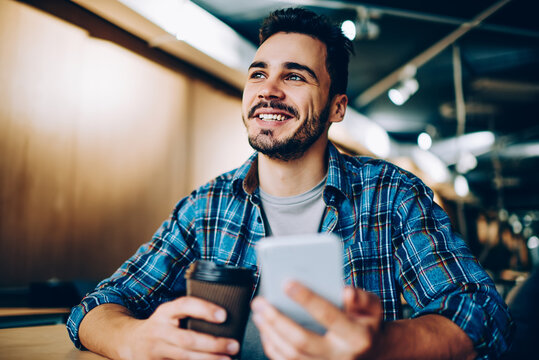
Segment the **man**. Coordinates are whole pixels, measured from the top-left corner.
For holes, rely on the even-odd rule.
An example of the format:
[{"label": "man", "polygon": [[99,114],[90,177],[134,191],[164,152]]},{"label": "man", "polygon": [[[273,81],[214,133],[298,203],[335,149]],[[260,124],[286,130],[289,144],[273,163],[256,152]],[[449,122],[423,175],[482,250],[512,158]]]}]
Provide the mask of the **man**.
[{"label": "man", "polygon": [[[262,26],[260,36],[261,44],[250,67],[243,95],[242,112],[250,143],[257,151],[242,167],[218,177],[180,201],[169,219],[157,232],[151,242],[144,245],[110,278],[104,281],[73,310],[68,322],[70,336],[78,347],[84,347],[112,358],[228,359],[240,350],[235,340],[214,337],[179,328],[180,319],[194,317],[217,323],[225,320],[226,312],[212,303],[185,296],[184,272],[192,262],[201,258],[220,263],[257,269],[254,247],[258,240],[267,235],[313,232],[333,232],[342,238],[345,280],[349,286],[343,295],[344,309],[340,310],[299,284],[287,284],[287,294],[304,307],[328,330],[323,336],[300,327],[258,296],[252,303],[253,320],[260,331],[264,351],[268,357],[278,359],[379,359],[496,358],[507,349],[512,327],[509,315],[493,284],[472,256],[464,243],[452,233],[447,215],[432,201],[432,192],[417,178],[388,163],[379,160],[342,156],[328,140],[328,126],[343,119],[347,104],[346,89],[348,60],[351,44],[338,29],[309,11],[297,8],[273,12]],[[414,310],[414,318],[402,320],[401,293]]]}]

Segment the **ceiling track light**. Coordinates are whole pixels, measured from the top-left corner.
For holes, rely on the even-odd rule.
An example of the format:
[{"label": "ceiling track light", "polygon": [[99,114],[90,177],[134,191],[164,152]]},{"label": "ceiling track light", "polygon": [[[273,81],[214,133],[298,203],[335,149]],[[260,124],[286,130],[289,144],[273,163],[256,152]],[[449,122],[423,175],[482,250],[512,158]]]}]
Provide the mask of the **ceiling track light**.
[{"label": "ceiling track light", "polygon": [[341,29],[344,35],[349,39],[353,41],[363,39],[371,40],[375,39],[379,36],[380,30],[379,25],[373,22],[370,17],[368,9],[361,6],[356,8],[356,12],[357,14],[356,19],[344,21],[341,25]]},{"label": "ceiling track light", "polygon": [[388,97],[395,105],[400,106],[404,104],[409,98],[417,92],[419,88],[419,83],[414,77],[403,80],[396,87],[392,88],[388,91]]},{"label": "ceiling track light", "polygon": [[357,31],[354,21],[350,20],[345,20],[341,25],[341,29],[343,33],[348,39],[352,41],[355,39]]},{"label": "ceiling track light", "polygon": [[421,132],[423,133],[420,133],[417,139],[417,142],[420,149],[424,150],[428,150],[431,148],[432,144],[432,139],[430,135],[426,132]]},{"label": "ceiling track light", "polygon": [[456,194],[461,197],[465,197],[468,196],[470,191],[467,179],[462,175],[458,174],[454,179],[454,189]]}]

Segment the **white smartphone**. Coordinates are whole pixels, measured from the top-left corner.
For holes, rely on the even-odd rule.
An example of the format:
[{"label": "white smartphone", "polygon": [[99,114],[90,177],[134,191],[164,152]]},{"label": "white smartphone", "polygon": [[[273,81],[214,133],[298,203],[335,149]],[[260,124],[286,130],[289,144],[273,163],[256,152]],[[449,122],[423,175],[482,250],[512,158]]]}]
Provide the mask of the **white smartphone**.
[{"label": "white smartphone", "polygon": [[269,237],[261,239],[256,246],[261,275],[260,294],[264,297],[281,312],[302,326],[318,333],[324,333],[325,329],[322,325],[315,321],[309,313],[284,293],[284,284],[290,280],[295,280],[301,283],[336,306],[342,309],[342,298],[344,285],[343,276],[343,257],[342,243],[336,235],[324,233],[316,234]]}]

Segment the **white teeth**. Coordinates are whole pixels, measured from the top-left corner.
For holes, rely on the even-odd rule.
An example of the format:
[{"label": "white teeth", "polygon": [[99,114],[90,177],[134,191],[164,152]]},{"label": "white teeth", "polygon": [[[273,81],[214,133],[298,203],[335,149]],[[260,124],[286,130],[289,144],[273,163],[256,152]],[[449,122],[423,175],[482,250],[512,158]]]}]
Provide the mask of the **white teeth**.
[{"label": "white teeth", "polygon": [[270,121],[281,121],[285,120],[286,117],[284,115],[276,114],[259,114],[259,118],[263,120]]}]

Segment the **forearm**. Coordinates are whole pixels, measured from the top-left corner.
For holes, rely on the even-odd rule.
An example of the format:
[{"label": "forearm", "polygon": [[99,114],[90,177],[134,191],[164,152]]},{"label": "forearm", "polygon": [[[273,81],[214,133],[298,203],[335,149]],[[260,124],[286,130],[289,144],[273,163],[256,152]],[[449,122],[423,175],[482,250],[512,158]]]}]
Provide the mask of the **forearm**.
[{"label": "forearm", "polygon": [[368,359],[379,359],[383,360],[396,359],[402,360],[409,359],[474,359],[476,355],[474,350],[472,341],[465,332],[450,320],[440,315],[430,314],[413,319],[401,320],[385,323],[384,327],[374,345],[374,347]]},{"label": "forearm", "polygon": [[79,332],[80,341],[84,347],[91,351],[105,356],[112,359],[122,359],[130,357],[126,354],[127,346],[127,340],[126,336],[135,336],[133,329],[141,320],[135,319],[125,307],[115,304],[103,304],[91,310],[83,319],[80,325]]}]

